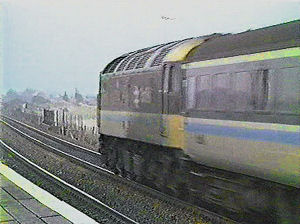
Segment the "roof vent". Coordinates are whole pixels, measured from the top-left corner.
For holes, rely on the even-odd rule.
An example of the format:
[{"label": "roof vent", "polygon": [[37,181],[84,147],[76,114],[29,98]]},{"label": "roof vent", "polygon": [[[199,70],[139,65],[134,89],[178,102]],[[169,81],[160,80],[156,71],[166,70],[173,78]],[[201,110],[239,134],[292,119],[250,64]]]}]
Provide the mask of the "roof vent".
[{"label": "roof vent", "polygon": [[150,52],[143,55],[143,56],[138,62],[135,68],[137,69],[139,68],[143,68],[145,65],[148,59],[152,56],[153,52]]},{"label": "roof vent", "polygon": [[174,46],[181,41],[177,41],[170,44],[170,45],[162,49],[161,51],[156,57],[151,65],[151,67],[157,66],[161,65],[164,58],[171,50],[173,46]]},{"label": "roof vent", "polygon": [[104,73],[110,73],[114,72],[114,71],[116,67],[125,57],[121,57],[117,58],[114,60],[107,66],[106,67],[103,72]]}]

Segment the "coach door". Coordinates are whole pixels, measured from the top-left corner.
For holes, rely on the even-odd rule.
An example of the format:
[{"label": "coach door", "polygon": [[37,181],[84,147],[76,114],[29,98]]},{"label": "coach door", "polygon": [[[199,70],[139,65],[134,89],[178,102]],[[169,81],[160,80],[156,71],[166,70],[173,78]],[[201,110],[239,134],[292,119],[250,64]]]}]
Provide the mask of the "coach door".
[{"label": "coach door", "polygon": [[168,97],[169,89],[169,85],[170,65],[166,64],[165,64],[163,68],[162,81],[162,114],[168,114],[169,112],[169,101]]},{"label": "coach door", "polygon": [[180,119],[180,116],[173,116],[178,115],[180,111],[181,91],[180,83],[181,83],[181,72],[179,64],[166,64],[163,71],[162,84],[163,84],[162,93],[162,120],[160,128],[160,135],[165,139],[165,143],[169,146],[174,147],[178,147],[178,148],[182,147],[182,130],[182,119]]},{"label": "coach door", "polygon": [[179,79],[180,77],[178,72],[180,72],[177,68],[176,64],[166,64],[164,67],[163,71],[162,80],[162,114],[178,114],[180,110],[180,90],[179,85],[180,81]]}]

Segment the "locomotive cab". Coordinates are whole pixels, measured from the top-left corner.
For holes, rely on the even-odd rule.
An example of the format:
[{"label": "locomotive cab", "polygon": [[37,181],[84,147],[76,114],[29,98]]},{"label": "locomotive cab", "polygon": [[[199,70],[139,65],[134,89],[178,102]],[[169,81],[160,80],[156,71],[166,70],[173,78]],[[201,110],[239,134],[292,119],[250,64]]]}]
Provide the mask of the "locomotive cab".
[{"label": "locomotive cab", "polygon": [[183,81],[181,65],[191,50],[203,42],[205,38],[193,38],[185,40],[172,42],[144,49],[121,56],[110,63],[106,67],[100,75],[99,110],[99,125],[100,134],[135,140],[155,144],[178,148],[182,148],[182,141],[183,120],[180,114],[182,112],[184,103],[183,99],[184,91],[182,87],[182,81]]}]

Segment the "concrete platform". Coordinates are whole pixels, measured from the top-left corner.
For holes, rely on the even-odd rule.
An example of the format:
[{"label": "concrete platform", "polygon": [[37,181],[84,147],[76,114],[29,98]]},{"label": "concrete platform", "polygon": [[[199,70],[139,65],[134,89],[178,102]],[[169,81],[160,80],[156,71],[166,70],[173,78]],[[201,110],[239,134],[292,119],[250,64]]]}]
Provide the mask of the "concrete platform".
[{"label": "concrete platform", "polygon": [[86,223],[95,224],[98,223],[81,212],[50,194],[46,191],[38,187],[14,171],[0,162],[0,223],[11,224],[52,224],[88,224]]}]

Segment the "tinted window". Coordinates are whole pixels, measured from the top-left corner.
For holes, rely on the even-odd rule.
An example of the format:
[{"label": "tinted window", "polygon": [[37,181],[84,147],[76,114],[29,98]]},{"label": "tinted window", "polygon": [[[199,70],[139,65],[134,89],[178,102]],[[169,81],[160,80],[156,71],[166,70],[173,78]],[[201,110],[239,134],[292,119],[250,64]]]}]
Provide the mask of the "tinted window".
[{"label": "tinted window", "polygon": [[240,73],[236,73],[232,74],[232,80],[233,99],[235,100],[234,109],[238,111],[245,111],[254,109],[252,104],[253,100],[251,100],[252,88],[251,83],[252,85],[252,77],[250,72],[238,72]]},{"label": "tinted window", "polygon": [[267,104],[269,88],[269,70],[260,70],[252,72],[251,76],[252,80],[251,103],[253,107],[253,110],[264,110]]},{"label": "tinted window", "polygon": [[195,98],[196,88],[196,81],[195,83],[196,78],[195,77],[191,77],[187,79],[187,109],[191,109],[195,108],[196,104]]},{"label": "tinted window", "polygon": [[196,94],[195,98],[196,104],[196,108],[200,108],[205,110],[210,109],[213,107],[212,102],[213,93],[212,90],[212,76],[207,75],[205,76],[198,76],[197,78],[197,82],[196,86],[197,86],[195,94]]},{"label": "tinted window", "polygon": [[188,109],[212,110],[223,111],[225,110],[232,111],[265,110],[268,98],[269,79],[268,78],[269,70],[260,70],[258,71],[231,73],[225,73],[209,75],[198,75],[188,78],[188,85],[187,89],[188,93]]},{"label": "tinted window", "polygon": [[295,67],[293,68],[285,68],[280,70],[278,74],[278,81],[276,90],[277,94],[275,106],[276,110],[277,111],[286,112],[284,111],[290,112],[299,113],[300,109],[300,69],[299,67]]},{"label": "tinted window", "polygon": [[231,109],[229,110],[235,109],[235,105],[236,103],[234,98],[234,94],[235,90],[231,88],[232,82],[231,78],[232,80],[231,74],[218,74],[212,76],[213,80],[212,85],[211,106],[213,108],[217,110],[222,110]]}]

